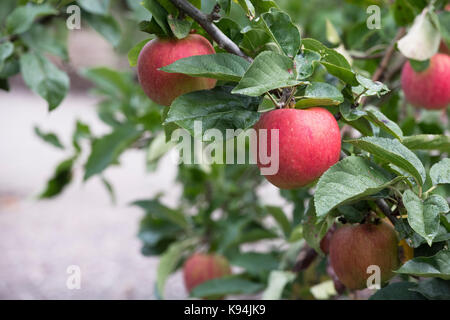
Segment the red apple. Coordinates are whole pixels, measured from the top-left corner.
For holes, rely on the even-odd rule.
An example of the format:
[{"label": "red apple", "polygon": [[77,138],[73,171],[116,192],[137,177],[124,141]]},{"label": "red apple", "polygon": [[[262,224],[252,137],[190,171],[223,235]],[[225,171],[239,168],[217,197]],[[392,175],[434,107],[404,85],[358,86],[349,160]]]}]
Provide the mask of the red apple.
[{"label": "red apple", "polygon": [[190,293],[193,288],[204,282],[231,274],[231,269],[229,264],[227,260],[223,256],[217,255],[196,253],[186,260],[183,270],[184,280],[186,288]]},{"label": "red apple", "polygon": [[[339,160],[341,145],[340,131],[337,122],[332,114],[324,108],[315,107],[308,109],[277,109],[263,114],[255,127],[257,131],[258,151],[261,143],[265,143],[259,133],[259,129],[268,129],[266,149],[268,154],[271,155],[271,129],[279,129],[278,158],[278,171],[274,174],[264,176],[274,185],[283,189],[290,189],[302,187],[309,184],[318,178],[331,166]],[[270,163],[265,165],[258,154],[256,158],[259,168],[269,167]]]},{"label": "red apple", "polygon": [[406,99],[414,106],[433,110],[446,108],[450,103],[450,56],[443,54],[436,54],[431,58],[429,67],[425,70],[421,72],[417,72],[413,69],[408,60],[403,67],[401,78],[402,87]]},{"label": "red apple", "polygon": [[180,59],[192,56],[199,55],[214,54],[215,50],[208,40],[201,35],[191,34],[181,40],[169,38],[158,38],[150,41],[144,46],[139,55],[137,66],[139,81],[144,91],[150,99],[162,105],[169,106],[175,98],[188,92],[213,88],[216,83],[215,79],[199,77],[192,77],[187,75],[176,73],[168,73],[157,69],[168,65]]},{"label": "red apple", "polygon": [[398,240],[394,228],[389,224],[380,220],[378,224],[368,223],[353,225],[343,226],[334,233],[330,245],[330,263],[340,281],[349,289],[363,289],[367,287],[367,279],[373,274],[367,272],[367,268],[371,265],[377,265],[380,269],[380,273],[381,283],[389,280],[393,275],[393,270],[397,269],[399,265],[398,248]]}]

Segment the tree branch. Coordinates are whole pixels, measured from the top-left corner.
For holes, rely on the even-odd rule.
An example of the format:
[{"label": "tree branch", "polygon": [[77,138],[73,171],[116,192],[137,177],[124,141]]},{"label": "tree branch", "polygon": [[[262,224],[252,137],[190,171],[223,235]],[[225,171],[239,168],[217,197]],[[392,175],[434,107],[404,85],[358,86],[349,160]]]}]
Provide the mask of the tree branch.
[{"label": "tree branch", "polygon": [[[402,27],[398,31],[395,37],[392,41],[389,46],[386,50],[383,55],[383,59],[381,61],[372,78],[373,81],[379,81],[382,77],[386,70],[393,55],[395,51],[395,47],[398,40],[403,37],[406,33],[406,28]],[[351,108],[355,108],[360,105],[362,106],[366,103],[367,97],[362,97],[359,103],[355,103]],[[342,116],[339,112],[334,115],[336,120],[340,120]]]},{"label": "tree branch", "polygon": [[195,20],[212,38],[220,47],[224,49],[230,53],[237,55],[251,62],[253,60],[243,53],[240,48],[219,29],[211,20],[212,15],[207,15],[202,12],[186,0],[170,0],[178,9],[184,12],[189,16]]},{"label": "tree branch", "polygon": [[308,268],[314,261],[317,257],[318,255],[316,251],[308,245],[306,243],[303,248],[300,251],[294,266],[292,270],[294,272],[299,272]]},{"label": "tree branch", "polygon": [[377,199],[375,202],[380,209],[386,216],[391,222],[395,227],[397,220],[387,203],[386,203],[384,199]]},{"label": "tree branch", "polygon": [[381,62],[379,66],[375,72],[372,78],[373,81],[378,81],[386,70],[391,59],[395,51],[395,47],[398,40],[404,36],[406,32],[406,28],[402,27],[398,31],[395,37],[392,41],[390,45],[387,49]]}]

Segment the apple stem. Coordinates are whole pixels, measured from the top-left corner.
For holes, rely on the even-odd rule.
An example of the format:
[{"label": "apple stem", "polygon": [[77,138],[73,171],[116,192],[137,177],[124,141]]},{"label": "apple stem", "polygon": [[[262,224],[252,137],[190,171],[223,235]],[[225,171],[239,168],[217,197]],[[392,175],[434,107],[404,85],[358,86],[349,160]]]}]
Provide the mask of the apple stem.
[{"label": "apple stem", "polygon": [[280,109],[281,107],[280,105],[270,93],[271,92],[266,92],[267,95],[270,99],[274,105],[276,109]]},{"label": "apple stem", "polygon": [[243,52],[242,52],[238,45],[237,45],[222,32],[212,21],[217,14],[216,10],[221,8],[215,6],[212,15],[207,15],[202,12],[194,6],[189,2],[185,0],[170,0],[172,4],[180,10],[184,12],[199,24],[203,27],[203,28],[220,47],[224,49],[230,53],[237,55],[251,62],[254,61]]}]

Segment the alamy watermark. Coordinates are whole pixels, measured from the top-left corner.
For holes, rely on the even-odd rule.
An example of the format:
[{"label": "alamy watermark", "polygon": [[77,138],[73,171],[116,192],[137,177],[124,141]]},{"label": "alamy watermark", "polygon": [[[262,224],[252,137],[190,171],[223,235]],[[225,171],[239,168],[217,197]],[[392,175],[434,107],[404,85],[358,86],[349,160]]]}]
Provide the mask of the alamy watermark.
[{"label": "alamy watermark", "polygon": [[194,138],[185,130],[180,128],[175,130],[171,136],[171,141],[175,143],[177,148],[181,153],[174,159],[177,164],[183,163],[184,164],[245,164],[247,157],[247,141],[249,144],[249,152],[248,156],[250,164],[256,164],[256,155],[261,168],[261,174],[266,175],[274,175],[278,173],[279,165],[279,129],[255,129],[251,128],[246,130],[238,129],[226,129],[224,133],[218,129],[214,128],[202,131],[202,121],[194,121],[194,130],[193,134]]}]

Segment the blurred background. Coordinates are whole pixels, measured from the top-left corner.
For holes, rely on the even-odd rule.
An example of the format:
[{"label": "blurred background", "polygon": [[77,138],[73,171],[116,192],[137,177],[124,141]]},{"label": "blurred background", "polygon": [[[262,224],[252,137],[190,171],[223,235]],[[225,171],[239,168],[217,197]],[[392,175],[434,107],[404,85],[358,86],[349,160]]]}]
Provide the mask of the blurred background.
[{"label": "blurred background", "polygon": [[[115,202],[98,175],[83,183],[84,163],[88,154],[75,166],[73,181],[60,195],[49,200],[37,199],[59,163],[71,156],[71,150],[60,150],[43,141],[34,131],[37,126],[41,131],[55,133],[63,145],[71,146],[74,123],[78,120],[88,125],[94,137],[104,136],[110,129],[98,116],[98,106],[101,101],[100,95],[92,93],[93,85],[78,71],[101,66],[120,71],[135,72],[129,65],[127,53],[134,45],[149,36],[138,30],[137,23],[149,14],[139,4],[140,0],[112,0],[111,5],[112,16],[120,23],[121,33],[120,38],[107,40],[82,21],[82,29],[67,31],[68,55],[67,61],[48,54],[51,61],[68,73],[71,82],[70,91],[56,111],[49,112],[46,101],[29,90],[20,75],[10,78],[10,92],[0,91],[0,299],[155,299],[156,270],[159,258],[141,255],[142,243],[137,236],[140,222],[144,214],[141,208],[129,205],[134,201],[161,195],[159,201],[169,207],[176,207],[184,190],[176,180],[178,167],[169,152],[157,164],[157,169],[149,171],[145,152],[131,147],[120,157],[120,166],[110,166],[103,175],[114,188]],[[371,31],[365,27],[367,5],[390,2],[379,0],[276,0],[277,4],[288,13],[299,27],[303,37],[313,37],[330,46],[330,33],[343,36],[338,42],[361,52],[380,42],[380,50],[384,50],[395,35],[396,27],[393,18],[385,11],[381,30]],[[264,181],[256,191],[263,204],[271,204],[283,207],[288,216],[292,216],[293,206],[280,196],[279,189]],[[180,271],[169,278],[165,292],[166,299],[187,298]],[[69,290],[66,285],[69,275],[67,268],[73,265],[81,267],[81,289]],[[377,68],[378,60],[355,60],[355,68],[366,76]],[[248,23],[245,14],[232,5],[231,15],[242,26]],[[16,4],[14,0],[1,0],[0,5],[0,26],[4,24],[8,3]],[[387,101],[381,106],[386,114],[396,118],[398,111]],[[201,0],[205,12],[210,12],[216,1],[211,0]],[[391,96],[396,105],[399,100],[398,90]],[[398,88],[398,80],[394,76],[392,88]],[[401,66],[404,60],[398,59],[397,65]],[[86,140],[84,147],[90,147]]]}]

